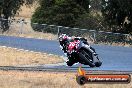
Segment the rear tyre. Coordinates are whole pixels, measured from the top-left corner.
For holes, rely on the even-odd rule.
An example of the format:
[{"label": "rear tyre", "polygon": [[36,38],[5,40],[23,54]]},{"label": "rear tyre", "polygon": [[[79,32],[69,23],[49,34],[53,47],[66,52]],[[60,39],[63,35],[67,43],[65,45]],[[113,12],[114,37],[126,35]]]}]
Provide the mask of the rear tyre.
[{"label": "rear tyre", "polygon": [[74,63],[70,61],[68,61],[66,62],[68,66],[72,66]]}]

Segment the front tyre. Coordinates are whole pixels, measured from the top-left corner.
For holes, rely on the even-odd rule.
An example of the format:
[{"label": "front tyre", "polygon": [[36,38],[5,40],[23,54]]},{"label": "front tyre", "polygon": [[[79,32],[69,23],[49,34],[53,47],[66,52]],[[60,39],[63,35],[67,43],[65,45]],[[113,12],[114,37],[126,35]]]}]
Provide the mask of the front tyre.
[{"label": "front tyre", "polygon": [[80,60],[83,60],[84,64],[86,64],[90,66],[91,67],[95,67],[95,64],[94,64],[92,59],[88,58],[89,55],[87,54],[86,50],[81,50],[79,53]]},{"label": "front tyre", "polygon": [[96,67],[100,67],[102,64],[102,62],[98,61],[100,62],[96,62],[95,65]]}]

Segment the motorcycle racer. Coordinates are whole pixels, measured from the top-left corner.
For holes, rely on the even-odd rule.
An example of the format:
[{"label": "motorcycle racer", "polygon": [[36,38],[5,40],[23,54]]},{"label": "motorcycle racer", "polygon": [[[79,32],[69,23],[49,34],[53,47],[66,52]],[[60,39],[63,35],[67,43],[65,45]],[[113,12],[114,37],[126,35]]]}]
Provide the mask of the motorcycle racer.
[{"label": "motorcycle racer", "polygon": [[[74,53],[70,53],[70,48],[69,48],[70,46],[72,46],[72,45],[74,46],[74,44],[77,44],[79,41],[82,41],[84,44],[89,45],[91,50],[93,51],[93,54],[95,52],[95,49],[91,47],[87,41],[87,39],[81,37],[70,37],[67,35],[66,34],[62,34],[59,36],[59,43],[60,43],[60,46],[64,52],[64,53],[66,53],[67,56],[68,57],[68,61],[66,62],[68,66],[72,66],[74,63],[78,62],[76,58],[78,58],[78,57],[76,57],[76,55],[73,55]],[[69,46],[69,47],[68,46]]]},{"label": "motorcycle racer", "polygon": [[[87,39],[80,37],[69,37],[69,36],[65,34],[61,34],[59,37],[59,41],[61,46],[60,46],[64,52],[65,53],[67,53],[67,47],[66,46],[70,44],[70,43],[74,41],[79,40],[83,41],[83,43],[89,45],[89,42],[88,44]],[[89,47],[94,51],[95,53],[95,49],[93,47]]]}]

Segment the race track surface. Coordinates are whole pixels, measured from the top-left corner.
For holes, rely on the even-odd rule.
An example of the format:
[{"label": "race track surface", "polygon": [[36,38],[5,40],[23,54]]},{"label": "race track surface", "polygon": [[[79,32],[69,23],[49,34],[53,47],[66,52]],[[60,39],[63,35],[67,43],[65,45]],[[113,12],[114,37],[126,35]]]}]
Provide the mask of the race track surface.
[{"label": "race track surface", "polygon": [[[106,71],[104,70],[119,71],[132,71],[132,48],[116,46],[97,45],[92,45],[92,47],[94,47],[96,51],[99,55],[101,57],[101,61],[103,62],[102,66],[98,68],[90,68],[90,67],[85,65],[85,67],[83,64],[83,68],[84,67],[88,70],[102,70]],[[61,51],[59,47],[59,43],[56,41],[46,40],[40,39],[24,38],[13,37],[5,36],[0,36],[0,46],[4,46],[16,48],[21,49],[29,50],[38,52],[54,54],[62,56],[62,55],[65,56],[62,51]],[[47,65],[43,65],[39,67],[47,67],[61,69],[77,69],[78,65],[79,66],[78,64],[71,67],[67,67],[65,63],[60,63],[62,64]]]}]

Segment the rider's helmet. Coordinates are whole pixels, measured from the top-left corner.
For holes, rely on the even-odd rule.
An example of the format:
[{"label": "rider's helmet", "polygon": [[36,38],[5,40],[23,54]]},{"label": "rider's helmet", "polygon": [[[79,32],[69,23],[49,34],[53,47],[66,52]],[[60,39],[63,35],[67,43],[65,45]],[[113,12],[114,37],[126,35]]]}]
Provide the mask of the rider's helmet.
[{"label": "rider's helmet", "polygon": [[61,34],[59,37],[59,41],[62,42],[63,41],[67,41],[69,37],[67,37],[69,36],[65,34]]}]

